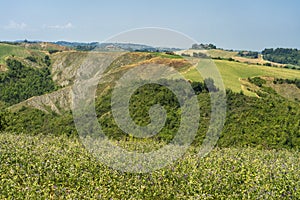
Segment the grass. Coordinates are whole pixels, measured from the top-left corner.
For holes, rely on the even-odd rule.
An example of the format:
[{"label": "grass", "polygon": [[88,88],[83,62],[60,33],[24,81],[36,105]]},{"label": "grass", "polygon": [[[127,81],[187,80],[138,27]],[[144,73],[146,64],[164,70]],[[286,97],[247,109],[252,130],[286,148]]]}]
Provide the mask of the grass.
[{"label": "grass", "polygon": [[300,195],[299,152],[283,150],[261,150],[250,148],[239,148],[215,149],[206,158],[200,158],[193,153],[193,149],[183,158],[172,165],[148,174],[132,174],[113,170],[91,157],[76,138],[69,138],[65,136],[38,135],[34,136],[22,134],[17,135],[5,133],[0,133],[0,198],[25,199],[118,199],[239,199],[297,199]]},{"label": "grass", "polygon": [[[227,61],[225,60],[214,60],[215,63],[222,77],[225,87],[231,89],[235,92],[240,92],[242,89],[242,85],[240,79],[257,76],[267,76],[281,78],[294,79],[300,77],[300,70],[294,70],[282,68],[269,67],[256,65],[251,65],[243,63]],[[195,81],[202,81],[201,77],[195,67],[190,70],[183,75],[188,79]],[[250,91],[246,92],[247,95],[253,96]]]},{"label": "grass", "polygon": [[22,47],[17,46],[13,45],[5,44],[0,44],[0,63],[3,64],[5,63],[5,57],[15,55],[13,56],[21,57],[25,57],[30,55],[30,51]]}]

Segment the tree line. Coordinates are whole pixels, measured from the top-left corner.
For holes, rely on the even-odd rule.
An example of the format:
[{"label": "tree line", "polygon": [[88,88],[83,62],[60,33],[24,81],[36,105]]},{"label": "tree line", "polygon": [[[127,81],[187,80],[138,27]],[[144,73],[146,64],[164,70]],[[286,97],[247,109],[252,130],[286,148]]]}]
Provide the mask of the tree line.
[{"label": "tree line", "polygon": [[277,48],[275,49],[271,48],[267,48],[262,51],[263,57],[266,60],[283,64],[287,64],[298,65],[300,66],[300,52],[298,49],[286,48]]}]

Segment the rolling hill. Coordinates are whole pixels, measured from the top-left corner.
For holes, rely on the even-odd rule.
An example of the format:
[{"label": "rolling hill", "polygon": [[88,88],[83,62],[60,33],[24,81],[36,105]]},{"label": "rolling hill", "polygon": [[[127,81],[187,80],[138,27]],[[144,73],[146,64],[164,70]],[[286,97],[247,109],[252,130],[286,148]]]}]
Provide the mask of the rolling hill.
[{"label": "rolling hill", "polygon": [[[270,103],[279,109],[272,108],[274,112],[282,113],[286,121],[297,120],[287,112],[284,107],[295,108],[296,117],[299,113],[297,106],[299,102],[299,88],[292,84],[276,84],[271,81],[279,78],[293,80],[300,77],[300,71],[276,67],[268,67],[263,65],[251,64],[227,59],[237,55],[236,52],[220,50],[208,50],[211,56],[220,56],[224,58],[213,60],[222,77],[223,81],[228,93],[229,112],[228,121],[224,130],[224,137],[219,141],[219,145],[228,147],[232,145],[242,146],[247,145],[263,145],[273,147],[277,146],[290,148],[291,144],[294,148],[297,143],[296,134],[297,130],[288,125],[284,128],[293,130],[292,139],[288,139],[284,134],[276,139],[274,133],[267,134],[262,136],[265,131],[265,121],[258,121],[254,126],[257,130],[252,140],[242,137],[241,132],[250,133],[253,129],[249,129],[247,123],[258,118],[257,113],[264,113]],[[53,91],[39,96],[30,96],[24,101],[9,107],[7,118],[8,122],[4,130],[17,132],[21,129],[34,133],[38,132],[59,134],[58,130],[63,133],[70,134],[76,133],[71,112],[71,99],[70,92],[75,80],[77,70],[90,54],[85,51],[61,51],[51,54],[44,51],[25,47],[21,45],[13,45],[3,44],[4,48],[13,49],[2,54],[2,58],[12,58],[9,53],[20,52],[13,58],[25,66],[30,66],[38,70],[47,69],[51,72],[52,81],[57,86]],[[115,85],[116,81],[128,71],[142,65],[149,64],[169,66],[180,72],[185,79],[196,84],[203,81],[194,64],[203,58],[185,57],[167,53],[151,52],[130,52],[124,53],[110,64],[102,78],[102,82],[98,87],[96,94],[96,108],[101,123],[108,123],[108,135],[119,138],[120,135],[125,135],[115,125],[111,118],[112,116],[109,111],[110,93]],[[207,125],[210,114],[209,109],[209,96],[205,93],[200,92],[198,96],[204,99],[200,104],[203,108],[202,112],[206,113],[198,138],[200,142]],[[144,95],[136,97],[135,109],[136,117],[136,123],[147,124],[149,120],[145,108],[138,110],[142,106],[139,102],[147,102]],[[176,123],[172,122],[158,138],[165,140],[172,138],[172,134],[176,128]],[[242,111],[250,114],[242,127],[237,127],[235,116],[243,115]],[[263,84],[257,85],[250,79],[256,77],[267,81]],[[105,52],[96,51],[91,54],[96,58],[105,55]],[[172,114],[177,117],[178,107],[168,108]],[[32,115],[39,116],[40,119],[27,124]],[[155,93],[150,95],[154,98],[152,102],[160,102],[162,97],[156,97]],[[49,55],[50,64],[48,67],[42,58]],[[271,123],[275,125],[277,116],[270,116]],[[144,88],[140,92],[151,93],[151,88]],[[34,58],[37,62],[28,61],[28,55]],[[261,106],[261,110],[255,110],[250,106]],[[254,138],[260,134],[264,140]],[[163,87],[155,90],[166,91]],[[169,102],[173,101],[171,96],[163,98],[170,98]],[[178,121],[174,116],[171,121]],[[52,124],[52,131],[48,124]],[[9,72],[1,72],[5,75]],[[9,102],[1,106],[5,107]],[[284,129],[278,129],[278,133]],[[162,91],[156,94],[163,94]],[[147,77],[147,73],[142,76]],[[14,119],[18,116],[18,120]]]},{"label": "rolling hill", "polygon": [[[249,77],[253,77],[258,76],[258,77],[265,76],[290,79],[300,78],[300,70],[293,70],[282,68],[269,67],[249,64],[231,61],[223,60],[214,60],[215,63],[222,77],[225,87],[237,92],[243,91],[246,95],[253,96],[257,95],[251,92],[251,88],[247,87],[242,80]],[[203,81],[199,77],[199,72],[194,68],[184,73],[185,77],[193,81]]]},{"label": "rolling hill", "polygon": [[[160,83],[174,84],[179,87],[183,84],[190,84],[195,93],[198,101],[199,110],[199,122],[195,137],[184,156],[173,163],[150,173],[131,173],[113,169],[105,165],[97,159],[84,147],[74,123],[72,108],[72,91],[78,72],[98,80],[101,74],[85,70],[77,71],[83,63],[94,67],[95,71],[99,65],[94,66],[92,61],[108,56],[106,51],[87,52],[45,43],[23,44],[0,44],[0,174],[0,198],[30,199],[34,198],[75,199],[89,198],[94,199],[108,198],[119,199],[188,199],[192,198],[201,199],[283,199],[297,199],[299,192],[300,106],[299,70],[285,68],[274,63],[264,67],[262,57],[255,59],[238,57],[237,52],[221,50],[197,50],[197,56],[193,57],[193,50],[189,50],[190,56],[177,55],[170,52],[121,52],[109,65],[101,76],[101,82],[97,86],[95,93],[95,115],[105,134],[113,144],[130,152],[147,153],[157,150],[167,145],[176,145],[175,152],[183,146],[172,142],[181,125],[182,108],[175,94],[165,86],[148,83],[134,91],[130,98],[128,109],[131,118],[136,125],[143,127],[152,124],[151,111],[152,105],[160,105],[166,110],[166,120],[161,130],[150,138],[138,138],[120,128],[113,115],[111,98],[117,81],[127,73],[141,66],[154,66],[151,72],[164,76]],[[205,82],[196,68],[208,68],[203,64],[207,56],[214,57],[213,62],[220,73],[226,88],[226,120],[214,149],[204,158],[198,155],[207,133],[212,119],[211,104],[211,96],[225,95],[216,88],[211,80]],[[139,79],[147,78],[149,74],[147,70],[142,70]],[[172,69],[176,69],[184,78],[172,74]],[[116,156],[116,151],[109,151],[109,159]],[[170,70],[162,71],[162,65]],[[87,128],[88,123],[78,128]],[[181,88],[180,93],[185,94],[185,90]],[[200,53],[208,54],[202,58]],[[83,119],[90,117],[83,114]],[[126,87],[121,91],[126,93]],[[189,108],[190,104],[182,106]],[[91,62],[86,58],[92,58]]]}]

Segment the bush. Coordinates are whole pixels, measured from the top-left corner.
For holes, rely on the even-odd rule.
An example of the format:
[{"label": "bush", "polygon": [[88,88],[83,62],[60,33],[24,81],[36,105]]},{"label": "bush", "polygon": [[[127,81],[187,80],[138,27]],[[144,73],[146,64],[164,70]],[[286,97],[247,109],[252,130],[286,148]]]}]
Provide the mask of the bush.
[{"label": "bush", "polygon": [[248,78],[248,81],[258,86],[258,87],[262,87],[264,83],[265,85],[266,83],[267,82],[259,77],[255,77],[253,78]]}]

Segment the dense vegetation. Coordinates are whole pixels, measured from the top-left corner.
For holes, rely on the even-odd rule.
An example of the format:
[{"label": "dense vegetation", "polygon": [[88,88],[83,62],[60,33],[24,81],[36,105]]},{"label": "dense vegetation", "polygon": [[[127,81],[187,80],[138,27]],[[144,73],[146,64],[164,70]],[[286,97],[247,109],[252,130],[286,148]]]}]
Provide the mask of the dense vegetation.
[{"label": "dense vegetation", "polygon": [[26,133],[32,135],[42,134],[61,135],[78,135],[75,128],[72,114],[70,112],[66,112],[61,115],[59,115],[53,112],[51,113],[46,113],[42,111],[35,109],[26,107],[22,107],[21,109],[15,112],[12,112],[2,108],[0,111],[0,131],[4,131],[14,133]]},{"label": "dense vegetation", "polygon": [[[276,94],[274,90],[265,86],[261,86],[263,98],[250,97],[227,90],[227,119],[221,137],[218,142],[218,147],[233,147],[258,146],[264,148],[278,148],[299,149],[300,145],[300,134],[299,130],[300,122],[300,110],[299,103],[292,102]],[[163,86],[150,84],[140,88],[136,92],[131,98],[130,107],[130,112],[133,119],[138,125],[146,125],[151,122],[148,113],[149,108],[153,105],[159,103],[167,110],[167,120],[163,129],[153,138],[159,141],[170,141],[180,125],[180,107],[175,96],[170,90]],[[37,134],[39,133],[60,135],[58,134],[76,135],[76,131],[73,121],[72,114],[68,112],[58,115],[54,113],[46,113],[33,109],[25,108],[13,113],[3,110],[0,116],[2,130],[8,132]],[[111,89],[104,96],[96,99],[96,112],[105,134],[111,138],[118,139],[123,139],[129,137],[116,124],[111,113]],[[195,146],[201,144],[208,128],[210,116],[210,97],[204,84],[200,83],[193,83],[192,85],[198,97],[201,116],[198,133],[196,137]],[[260,87],[260,79],[253,79]]]},{"label": "dense vegetation", "polygon": [[[114,170],[100,163],[85,150],[78,139],[61,136],[42,135],[32,136],[25,134],[16,135],[3,133],[0,137],[0,199],[19,199],[296,199],[300,196],[299,157],[299,152],[283,150],[262,150],[247,148],[214,149],[207,157],[203,158],[194,155],[195,148],[191,148],[189,153],[177,162],[164,168],[151,173],[143,174],[132,174]],[[121,145],[131,143],[127,141],[120,141]]]},{"label": "dense vegetation", "polygon": [[[220,147],[243,146],[258,146],[266,148],[299,148],[300,144],[300,134],[299,130],[300,120],[300,111],[299,104],[291,102],[278,95],[270,88],[263,86],[265,81],[259,78],[253,78],[252,81],[260,87],[262,87],[264,98],[259,99],[255,97],[248,97],[244,95],[227,90],[227,94],[228,114],[224,129],[218,144]],[[159,103],[164,106],[168,112],[166,125],[155,138],[166,141],[169,141],[178,128],[180,121],[179,115],[180,109],[174,94],[164,87],[156,85],[151,87],[149,85],[139,89],[131,99],[131,111],[133,120],[138,124],[143,125],[150,123],[148,113],[150,106]],[[96,110],[103,128],[106,134],[111,137],[120,139],[127,136],[116,124],[110,112],[110,90],[104,98],[96,100]],[[195,82],[191,84],[198,96],[201,116],[197,139],[200,144],[207,130],[210,116],[210,99],[204,84]]]},{"label": "dense vegetation", "polygon": [[[180,115],[181,111],[179,103],[176,97],[167,87],[155,84],[147,84],[138,89],[131,98],[130,103],[130,107],[129,109],[132,117],[135,123],[141,126],[145,126],[151,122],[151,120],[148,114],[150,107],[156,104],[163,106],[167,113],[166,123],[163,129],[154,138],[159,140],[170,141],[176,133],[180,125]],[[103,129],[109,137],[117,139],[123,138],[127,136],[118,126],[115,122],[111,113],[111,90],[109,90],[104,96],[103,98],[98,98],[96,102],[96,112],[99,117],[99,121],[102,125]],[[208,88],[212,91],[217,91],[217,88],[215,87],[212,79],[208,79],[206,84],[199,82],[195,82],[191,84],[196,94],[205,93],[207,97]],[[186,82],[183,80],[175,80],[170,82],[164,81],[170,84],[176,85],[180,87],[181,82]],[[181,91],[183,96],[187,95],[183,89],[179,91]],[[206,106],[207,110],[210,108]]]},{"label": "dense vegetation", "polygon": [[263,57],[266,60],[283,64],[287,64],[300,65],[300,51],[296,49],[282,48],[277,48],[275,49],[271,48],[269,49],[265,49],[262,51]]},{"label": "dense vegetation", "polygon": [[[41,95],[51,91],[55,90],[55,85],[51,77],[50,69],[47,67],[40,68],[36,68],[28,67],[16,60],[12,59],[8,59],[6,62],[8,68],[7,72],[0,73],[0,101],[4,101],[11,105],[18,103],[29,98],[33,96]],[[45,57],[45,64],[50,65],[49,57]],[[31,61],[35,61],[33,57],[28,57]]]}]

